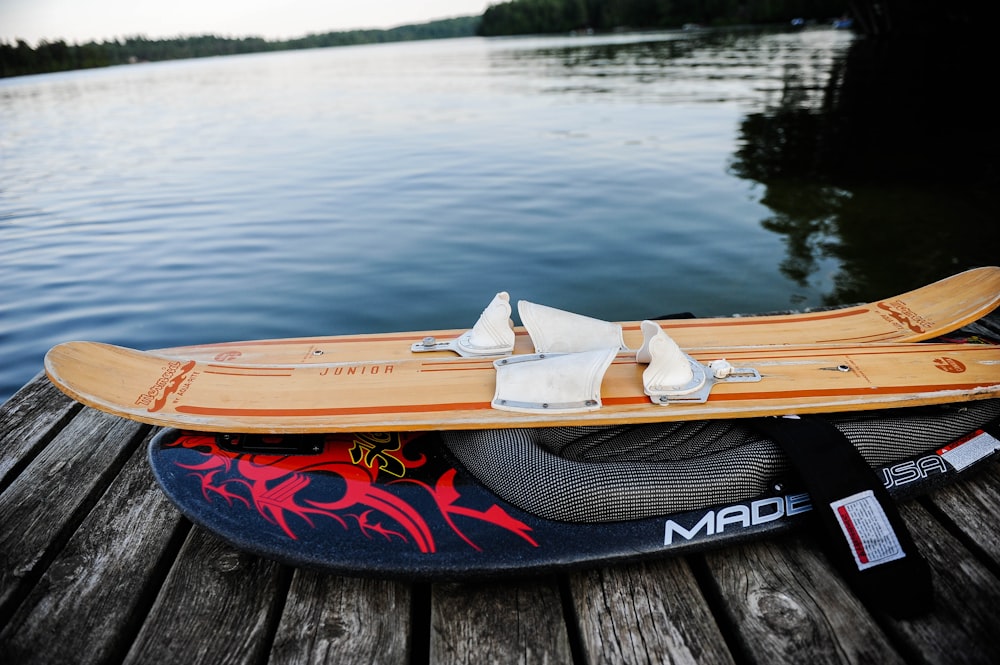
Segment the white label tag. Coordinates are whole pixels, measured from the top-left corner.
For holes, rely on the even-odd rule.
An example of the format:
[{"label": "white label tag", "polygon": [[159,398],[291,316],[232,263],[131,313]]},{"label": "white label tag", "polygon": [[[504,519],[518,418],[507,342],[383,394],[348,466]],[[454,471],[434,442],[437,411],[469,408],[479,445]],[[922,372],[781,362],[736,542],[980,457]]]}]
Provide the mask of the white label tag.
[{"label": "white label tag", "polygon": [[830,505],[843,532],[850,545],[858,569],[862,570],[905,557],[904,553],[897,537],[884,511],[870,489],[834,502]]},{"label": "white label tag", "polygon": [[942,457],[958,471],[962,470],[999,450],[1000,450],[1000,440],[983,431],[979,430],[967,437],[938,450],[937,454]]}]

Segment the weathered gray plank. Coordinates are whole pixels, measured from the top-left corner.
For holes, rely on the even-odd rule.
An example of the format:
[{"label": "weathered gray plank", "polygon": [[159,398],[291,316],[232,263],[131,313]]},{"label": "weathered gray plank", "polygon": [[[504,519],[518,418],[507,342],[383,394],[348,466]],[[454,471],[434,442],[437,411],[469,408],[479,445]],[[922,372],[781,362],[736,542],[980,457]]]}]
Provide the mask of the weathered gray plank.
[{"label": "weathered gray plank", "polygon": [[1000,519],[995,518],[1000,507],[1000,462],[994,462],[973,476],[966,482],[961,482],[941,489],[928,496],[930,502],[946,520],[958,529],[996,564],[1000,564]]},{"label": "weathered gray plank", "polygon": [[481,665],[492,663],[567,663],[573,660],[556,581],[549,578],[501,583],[453,584],[437,584],[432,587],[430,662],[439,664],[462,663]]},{"label": "weathered gray plank", "polygon": [[51,565],[0,635],[0,662],[30,664],[105,662],[121,659],[130,644],[129,640],[138,627],[136,614],[142,607],[151,585],[156,585],[157,569],[181,521],[181,517],[158,488],[146,463],[145,446],[141,446],[134,453],[117,478]]},{"label": "weathered gray plank", "polygon": [[0,406],[0,492],[9,485],[18,468],[27,463],[68,420],[81,406],[58,391],[41,372],[31,381]]},{"label": "weathered gray plank", "polygon": [[[888,621],[887,625],[908,643],[912,661],[938,664],[959,663],[994,664],[1000,662],[1000,588],[1000,581],[967,549],[938,523],[925,508],[914,501],[901,506],[901,512],[921,552],[933,567],[934,609],[925,616],[905,621]],[[987,513],[983,519],[992,519],[992,513]]]},{"label": "weathered gray plank", "polygon": [[282,602],[284,589],[283,570],[277,564],[238,551],[196,526],[188,536],[124,663],[173,663],[222,665],[232,663],[259,663],[266,659]]},{"label": "weathered gray plank", "polygon": [[588,663],[689,663],[694,664],[733,663],[733,658],[688,565],[682,558],[620,566],[570,575],[570,588],[584,654]]},{"label": "weathered gray plank", "polygon": [[722,549],[705,554],[705,559],[719,591],[736,640],[750,661],[764,664],[780,662],[886,664],[904,662],[865,608],[831,570],[827,561],[816,549],[794,535]]},{"label": "weathered gray plank", "polygon": [[24,470],[0,497],[0,566],[0,617],[13,610],[12,603],[27,590],[25,586],[32,577],[41,573],[40,567],[67,539],[88,508],[107,487],[138,442],[139,437],[148,427],[84,408],[44,449]]},{"label": "weathered gray plank", "polygon": [[409,584],[379,580],[356,579],[326,575],[300,569],[295,572],[272,649],[269,662],[273,665],[311,664],[326,663],[348,665],[356,663],[407,663],[410,655],[410,628],[411,588]]}]

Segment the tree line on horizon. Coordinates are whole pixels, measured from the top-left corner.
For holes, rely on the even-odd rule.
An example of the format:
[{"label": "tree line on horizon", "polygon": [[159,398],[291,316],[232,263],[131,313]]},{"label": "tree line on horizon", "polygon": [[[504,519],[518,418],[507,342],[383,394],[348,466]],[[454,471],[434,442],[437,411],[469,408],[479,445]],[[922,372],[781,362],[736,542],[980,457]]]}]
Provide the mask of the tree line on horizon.
[{"label": "tree line on horizon", "polygon": [[795,18],[826,19],[844,15],[849,0],[515,0],[488,7],[482,17],[479,34],[489,36],[541,33],[561,33],[591,30],[602,32],[625,29],[671,29],[693,24],[712,27],[742,24],[788,23]]},{"label": "tree line on horizon", "polygon": [[354,30],[314,34],[288,40],[269,40],[259,37],[230,38],[211,35],[157,39],[136,36],[108,41],[69,45],[65,41],[41,42],[33,48],[21,39],[14,45],[0,41],[0,77],[56,72],[134,63],[276,51],[472,36],[476,34],[481,17],[469,16],[385,29]]},{"label": "tree line on horizon", "polygon": [[755,23],[787,22],[795,17],[827,17],[842,14],[845,0],[512,0],[491,6],[480,16],[468,16],[384,29],[355,30],[321,33],[288,40],[269,40],[259,37],[230,38],[211,35],[157,39],[135,36],[108,41],[68,44],[63,40],[43,41],[34,47],[19,39],[13,45],[0,40],[0,78],[5,77],[111,66],[131,63],[364,44],[474,36],[561,33],[586,30],[653,29],[675,28],[690,23],[709,26]]}]

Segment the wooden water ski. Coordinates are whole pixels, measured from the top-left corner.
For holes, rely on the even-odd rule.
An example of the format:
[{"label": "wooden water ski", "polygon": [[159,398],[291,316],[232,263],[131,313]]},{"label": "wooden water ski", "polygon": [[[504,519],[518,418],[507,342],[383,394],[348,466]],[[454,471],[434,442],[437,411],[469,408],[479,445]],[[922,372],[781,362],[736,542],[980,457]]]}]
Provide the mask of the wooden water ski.
[{"label": "wooden water ski", "polygon": [[629,354],[619,354],[603,377],[601,409],[570,414],[514,413],[491,408],[497,374],[491,359],[431,358],[371,362],[253,366],[184,360],[93,342],[71,342],[52,348],[44,364],[51,380],[68,395],[87,405],[120,416],[147,423],[208,431],[255,433],[302,433],[463,429],[632,423],[864,410],[980,399],[1000,395],[1000,346],[963,344],[882,344],[778,346],[688,351],[703,364],[723,357],[735,366],[755,368],[763,378],[757,383],[718,383],[705,403],[654,405],[643,391],[642,366]]},{"label": "wooden water ski", "polygon": [[[983,267],[966,271],[904,294],[867,304],[827,311],[765,316],[670,320],[660,321],[662,328],[683,347],[690,349],[778,344],[852,344],[882,342],[912,342],[930,339],[957,329],[984,316],[1000,305],[1000,267]],[[465,330],[426,331],[231,342],[164,349],[157,351],[162,355],[190,360],[247,364],[325,363],[366,360],[394,361],[413,357],[410,346],[429,336],[441,340],[455,339]],[[622,323],[626,345],[637,349],[642,340],[639,321]],[[527,331],[517,326],[514,354],[532,353],[533,347]],[[433,355],[443,357],[454,356],[449,351],[434,351]]]}]

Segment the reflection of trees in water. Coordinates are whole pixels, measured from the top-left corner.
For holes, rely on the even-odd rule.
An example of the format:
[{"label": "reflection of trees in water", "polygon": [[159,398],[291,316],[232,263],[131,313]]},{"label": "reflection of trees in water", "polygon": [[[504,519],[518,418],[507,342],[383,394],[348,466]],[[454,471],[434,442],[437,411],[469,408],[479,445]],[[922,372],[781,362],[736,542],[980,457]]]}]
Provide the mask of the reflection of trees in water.
[{"label": "reflection of trees in water", "polygon": [[764,185],[763,201],[775,214],[763,222],[764,228],[786,236],[788,255],[780,267],[785,274],[803,285],[825,257],[841,262],[833,291],[825,297],[831,303],[869,300],[904,290],[975,265],[995,264],[1000,246],[1000,208],[996,194],[1000,171],[996,165],[997,126],[984,99],[990,81],[984,40],[971,39],[959,44],[857,41],[850,48],[846,60],[836,63],[822,109],[804,108],[795,93],[799,86],[795,70],[787,70],[783,98],[768,111],[747,116],[741,125],[742,145],[734,155],[733,173]]},{"label": "reflection of trees in water", "polygon": [[996,263],[1000,239],[1000,166],[995,165],[1000,125],[992,118],[988,92],[994,77],[986,39],[965,33],[946,41],[946,32],[916,40],[855,39],[847,48],[837,39],[800,40],[762,29],[645,36],[624,35],[612,42],[543,41],[537,48],[500,50],[491,53],[491,67],[517,69],[519,82],[531,70],[540,91],[561,94],[622,94],[657,103],[726,103],[767,106],[744,117],[730,172],[761,185],[761,202],[771,211],[762,226],[784,238],[788,248],[780,269],[803,287],[831,265],[840,266],[825,300],[831,304],[872,300],[924,284],[972,266]]},{"label": "reflection of trees in water", "polygon": [[802,286],[816,270],[819,258],[835,254],[838,243],[836,213],[849,195],[821,178],[819,159],[825,151],[821,144],[830,132],[821,126],[828,118],[823,112],[791,109],[769,114],[752,114],[745,119],[742,126],[743,144],[736,154],[736,160],[732,168],[736,175],[762,183],[766,187],[760,202],[773,211],[773,215],[761,223],[766,229],[785,236],[789,254],[780,266],[783,273]]}]

